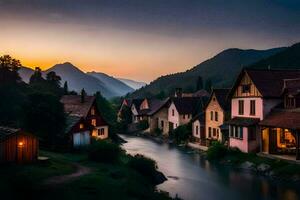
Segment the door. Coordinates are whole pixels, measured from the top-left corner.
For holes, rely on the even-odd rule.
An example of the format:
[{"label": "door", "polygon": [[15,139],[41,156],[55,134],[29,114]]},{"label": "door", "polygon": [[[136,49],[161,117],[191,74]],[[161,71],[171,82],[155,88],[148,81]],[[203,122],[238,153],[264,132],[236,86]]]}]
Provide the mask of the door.
[{"label": "door", "polygon": [[174,123],[170,122],[169,123],[169,133],[171,133],[174,129]]}]

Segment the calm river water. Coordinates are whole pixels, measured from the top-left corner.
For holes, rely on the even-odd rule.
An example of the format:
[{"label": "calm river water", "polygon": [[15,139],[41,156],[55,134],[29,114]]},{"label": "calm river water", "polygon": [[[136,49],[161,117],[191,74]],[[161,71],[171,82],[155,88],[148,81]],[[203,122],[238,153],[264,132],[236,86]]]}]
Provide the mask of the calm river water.
[{"label": "calm river water", "polygon": [[223,200],[227,199],[234,200],[271,200],[275,199],[286,200],[300,200],[300,185],[291,184],[282,182],[272,181],[267,178],[256,176],[250,173],[234,170],[226,166],[211,164],[197,153],[191,150],[183,149],[168,144],[157,142],[149,139],[133,136],[119,135],[128,142],[123,145],[123,147],[129,154],[142,154],[155,160],[158,164],[159,170],[165,174],[169,180],[158,186],[159,189],[169,192],[173,196],[177,195],[186,200]]}]

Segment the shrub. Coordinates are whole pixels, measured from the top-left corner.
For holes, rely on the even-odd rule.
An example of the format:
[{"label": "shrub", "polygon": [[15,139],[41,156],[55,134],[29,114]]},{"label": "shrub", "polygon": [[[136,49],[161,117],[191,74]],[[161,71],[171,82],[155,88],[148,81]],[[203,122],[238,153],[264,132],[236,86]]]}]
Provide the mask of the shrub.
[{"label": "shrub", "polygon": [[172,135],[173,137],[176,141],[178,143],[187,141],[192,134],[192,128],[191,123],[187,123],[189,124],[178,126],[177,128],[173,130]]},{"label": "shrub", "polygon": [[130,158],[129,163],[128,161],[128,166],[133,169],[137,171],[143,175],[152,178],[150,177],[154,177],[156,174],[157,165],[155,161],[142,155],[138,154]]},{"label": "shrub", "polygon": [[122,150],[118,145],[107,141],[102,140],[100,141],[95,141],[89,148],[89,159],[95,161],[99,162],[103,162],[112,163],[117,161],[119,157],[122,152]]},{"label": "shrub", "polygon": [[137,126],[138,129],[140,130],[144,130],[149,128],[149,125],[147,120],[143,120],[139,122]]},{"label": "shrub", "polygon": [[226,155],[228,151],[227,147],[222,144],[219,142],[213,142],[211,146],[208,149],[207,154],[207,158],[210,160],[214,160],[222,158]]}]

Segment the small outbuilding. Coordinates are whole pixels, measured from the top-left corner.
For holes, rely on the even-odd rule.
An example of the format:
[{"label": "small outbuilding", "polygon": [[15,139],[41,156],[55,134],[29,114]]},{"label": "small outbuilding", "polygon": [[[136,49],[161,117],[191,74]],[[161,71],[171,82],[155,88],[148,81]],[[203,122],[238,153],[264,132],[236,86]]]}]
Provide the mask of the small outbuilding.
[{"label": "small outbuilding", "polygon": [[39,142],[37,137],[20,129],[11,128],[7,127],[0,127],[0,163],[16,163],[20,164],[27,163],[31,163],[37,161],[38,158]]}]

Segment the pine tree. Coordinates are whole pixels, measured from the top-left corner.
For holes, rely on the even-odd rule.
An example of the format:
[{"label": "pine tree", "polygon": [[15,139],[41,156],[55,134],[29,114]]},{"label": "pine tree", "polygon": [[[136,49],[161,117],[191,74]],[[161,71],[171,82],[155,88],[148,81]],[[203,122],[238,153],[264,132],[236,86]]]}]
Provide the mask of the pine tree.
[{"label": "pine tree", "polygon": [[201,76],[199,76],[197,80],[197,89],[196,87],[197,91],[203,89],[203,80]]},{"label": "pine tree", "polygon": [[64,94],[67,95],[69,93],[68,84],[66,80],[64,83],[63,90],[64,88]]},{"label": "pine tree", "polygon": [[212,90],[212,83],[211,79],[207,79],[205,85],[205,87],[206,91],[211,92]]}]

